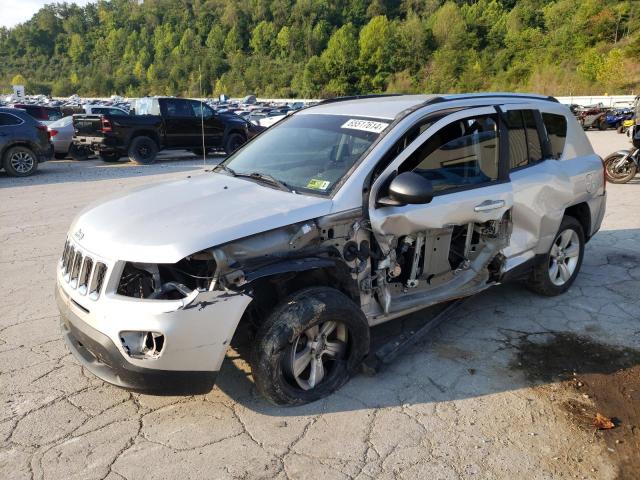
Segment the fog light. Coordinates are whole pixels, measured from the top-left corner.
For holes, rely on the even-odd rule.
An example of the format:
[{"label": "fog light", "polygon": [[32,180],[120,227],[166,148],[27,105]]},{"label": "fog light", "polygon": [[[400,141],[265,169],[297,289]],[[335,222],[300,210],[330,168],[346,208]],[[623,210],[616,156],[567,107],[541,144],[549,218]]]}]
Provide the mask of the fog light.
[{"label": "fog light", "polygon": [[125,331],[120,333],[120,339],[124,349],[130,357],[140,359],[156,358],[160,355],[164,346],[164,335],[156,332]]}]

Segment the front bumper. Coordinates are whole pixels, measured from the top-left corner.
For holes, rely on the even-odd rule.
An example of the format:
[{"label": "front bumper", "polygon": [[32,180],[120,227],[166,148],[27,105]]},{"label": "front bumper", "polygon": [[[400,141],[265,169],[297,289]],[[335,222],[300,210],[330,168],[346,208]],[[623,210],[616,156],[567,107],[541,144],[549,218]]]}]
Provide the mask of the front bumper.
[{"label": "front bumper", "polygon": [[107,382],[126,389],[165,394],[190,394],[205,393],[212,390],[218,371],[179,371],[150,369],[133,365],[127,361],[111,339],[106,335],[91,327],[75,314],[63,298],[64,293],[56,288],[56,298],[61,315],[60,322],[62,334],[69,349],[84,367],[99,378]]},{"label": "front bumper", "polygon": [[[230,294],[226,292],[211,292],[206,300],[185,306],[182,300],[155,300],[132,298],[119,295],[115,292],[122,269],[122,262],[114,262],[95,255],[68,239],[86,257],[107,265],[105,285],[99,293],[88,294],[86,289],[79,288],[63,273],[62,262],[58,264],[55,294],[61,317],[62,331],[71,351],[87,369],[104,380],[125,388],[140,390],[168,390],[172,387],[192,386],[196,390],[210,389],[225,357],[226,352],[238,324],[252,298],[244,294]],[[157,332],[164,336],[164,345],[159,354],[150,357],[140,356],[130,351],[126,333]]]}]

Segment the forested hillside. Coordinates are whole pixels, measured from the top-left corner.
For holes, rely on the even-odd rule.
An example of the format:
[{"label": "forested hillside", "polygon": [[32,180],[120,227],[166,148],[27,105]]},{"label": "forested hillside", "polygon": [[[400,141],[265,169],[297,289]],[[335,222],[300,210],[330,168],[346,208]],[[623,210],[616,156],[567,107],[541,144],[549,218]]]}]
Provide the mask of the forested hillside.
[{"label": "forested hillside", "polygon": [[634,93],[640,88],[640,1],[596,0],[344,0],[102,0],[83,8],[63,3],[44,7],[29,21],[12,29],[0,29],[0,91],[7,91],[16,76],[22,76],[30,93],[101,95],[117,94],[132,96],[147,94],[199,95],[200,71],[203,94],[241,95],[247,93],[275,97],[318,97],[371,92],[447,92],[488,90],[531,91],[556,95]]}]

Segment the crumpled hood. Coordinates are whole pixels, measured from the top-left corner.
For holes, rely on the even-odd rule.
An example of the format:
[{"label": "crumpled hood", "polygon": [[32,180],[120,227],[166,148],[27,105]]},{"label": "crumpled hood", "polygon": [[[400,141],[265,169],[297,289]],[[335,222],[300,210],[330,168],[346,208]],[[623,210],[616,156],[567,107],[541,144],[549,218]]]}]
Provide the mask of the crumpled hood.
[{"label": "crumpled hood", "polygon": [[324,198],[295,194],[279,190],[247,180],[216,173],[205,173],[189,179],[171,181],[141,188],[105,199],[88,207],[77,216],[70,229],[70,235],[84,248],[96,255],[111,260],[122,260],[146,263],[174,263],[195,252],[254,234],[325,215],[331,212],[332,200]]}]

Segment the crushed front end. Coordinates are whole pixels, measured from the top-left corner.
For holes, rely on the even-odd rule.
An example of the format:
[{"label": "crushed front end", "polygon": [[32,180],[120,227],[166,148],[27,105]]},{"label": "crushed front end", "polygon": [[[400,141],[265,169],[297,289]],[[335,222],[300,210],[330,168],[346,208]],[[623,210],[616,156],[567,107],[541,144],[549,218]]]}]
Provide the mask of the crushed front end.
[{"label": "crushed front end", "polygon": [[57,267],[56,297],[61,316],[61,328],[69,349],[84,367],[103,380],[127,389],[163,392],[199,392],[208,390],[212,387],[238,323],[251,299],[247,294],[215,289],[215,261],[205,253],[199,258],[195,255],[173,265],[146,265],[105,258],[84,248],[76,239],[69,237]]}]

